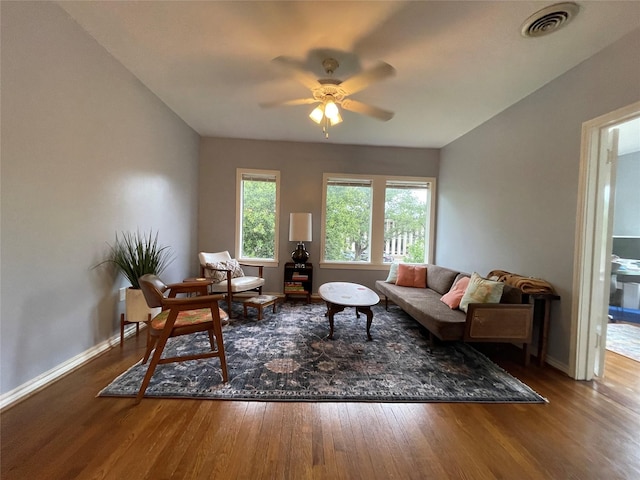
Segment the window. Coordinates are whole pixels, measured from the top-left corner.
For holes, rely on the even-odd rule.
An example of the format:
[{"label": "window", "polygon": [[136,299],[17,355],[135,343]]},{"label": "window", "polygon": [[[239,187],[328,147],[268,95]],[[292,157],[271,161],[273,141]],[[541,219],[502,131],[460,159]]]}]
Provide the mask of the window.
[{"label": "window", "polygon": [[256,260],[277,262],[278,238],[279,198],[279,187],[280,177],[279,172],[275,171],[237,169],[237,235],[237,252],[236,257],[246,261]]},{"label": "window", "polygon": [[323,260],[324,264],[379,265],[397,260],[418,263],[431,261],[432,240],[431,236],[434,214],[431,200],[436,180],[432,178],[324,174],[323,221]]},{"label": "window", "polygon": [[371,192],[372,188],[371,181],[364,179],[330,178],[326,181],[325,220],[325,234],[324,261],[369,261],[369,240],[371,236],[371,211],[372,199]]},{"label": "window", "polygon": [[401,261],[409,263],[421,263],[426,261],[426,240],[428,216],[427,206],[429,183],[424,181],[407,181],[387,180],[385,192],[384,241],[384,262]]}]

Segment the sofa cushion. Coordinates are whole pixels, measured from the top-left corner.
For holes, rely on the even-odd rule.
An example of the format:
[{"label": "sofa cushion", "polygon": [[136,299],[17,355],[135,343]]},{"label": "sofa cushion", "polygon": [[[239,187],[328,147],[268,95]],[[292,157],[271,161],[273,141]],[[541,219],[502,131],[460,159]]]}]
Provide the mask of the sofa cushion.
[{"label": "sofa cushion", "polygon": [[446,294],[442,296],[440,300],[447,305],[452,309],[457,309],[459,306],[470,280],[470,278],[465,276],[458,279],[451,288]]},{"label": "sofa cushion", "polygon": [[474,272],[471,277],[469,284],[464,294],[460,303],[460,310],[467,312],[467,308],[470,303],[499,303],[501,299],[505,283],[488,280],[481,277],[478,273]]},{"label": "sofa cushion", "polygon": [[426,288],[427,270],[426,266],[418,265],[400,264],[398,268],[398,274],[396,282],[396,285],[409,287]]},{"label": "sofa cushion", "polygon": [[439,300],[441,295],[428,288],[424,289],[404,287],[378,280],[375,287],[379,292],[393,300],[395,304],[443,341],[463,339],[466,315],[459,310],[453,310]]},{"label": "sofa cushion", "polygon": [[448,292],[453,284],[459,272],[443,267],[435,265],[427,265],[427,287],[442,295]]}]

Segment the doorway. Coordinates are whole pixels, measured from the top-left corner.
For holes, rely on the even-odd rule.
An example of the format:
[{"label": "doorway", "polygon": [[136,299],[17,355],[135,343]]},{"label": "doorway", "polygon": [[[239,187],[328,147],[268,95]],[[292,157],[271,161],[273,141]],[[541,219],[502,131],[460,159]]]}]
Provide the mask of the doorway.
[{"label": "doorway", "polygon": [[[604,374],[606,350],[606,332],[608,320],[609,297],[611,284],[611,263],[614,196],[615,191],[620,127],[634,120],[640,121],[640,102],[631,105],[597,118],[583,124],[576,240],[576,252],[574,264],[574,293],[573,300],[571,373],[577,380],[589,380]],[[640,140],[632,137],[630,141]]]}]

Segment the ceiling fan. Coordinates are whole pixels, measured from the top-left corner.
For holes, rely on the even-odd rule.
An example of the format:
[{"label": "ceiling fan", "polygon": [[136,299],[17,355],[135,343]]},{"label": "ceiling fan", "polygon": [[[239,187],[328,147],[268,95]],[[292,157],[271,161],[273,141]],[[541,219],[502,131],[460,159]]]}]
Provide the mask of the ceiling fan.
[{"label": "ceiling fan", "polygon": [[388,111],[347,97],[364,89],[372,83],[382,80],[395,74],[395,69],[390,65],[384,62],[380,62],[374,66],[343,81],[333,77],[335,70],[340,66],[336,58],[328,57],[321,62],[327,77],[318,79],[312,74],[306,70],[301,62],[290,57],[281,56],[274,58],[272,62],[287,69],[296,80],[311,90],[312,97],[261,103],[260,106],[264,108],[310,104],[320,104],[310,113],[310,118],[320,125],[324,120],[323,131],[328,139],[328,127],[340,123],[342,119],[338,106],[346,110],[365,115],[384,121],[388,121],[394,116],[394,112]]}]

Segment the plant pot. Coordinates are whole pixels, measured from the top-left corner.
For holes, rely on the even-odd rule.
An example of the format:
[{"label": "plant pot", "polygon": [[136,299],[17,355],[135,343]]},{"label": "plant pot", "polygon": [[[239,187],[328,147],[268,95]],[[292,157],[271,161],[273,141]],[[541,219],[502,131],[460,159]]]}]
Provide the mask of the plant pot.
[{"label": "plant pot", "polygon": [[142,290],[129,287],[126,291],[125,320],[128,322],[146,322],[149,318],[149,314],[151,314],[151,319],[161,312],[161,307],[149,308],[144,297]]}]

